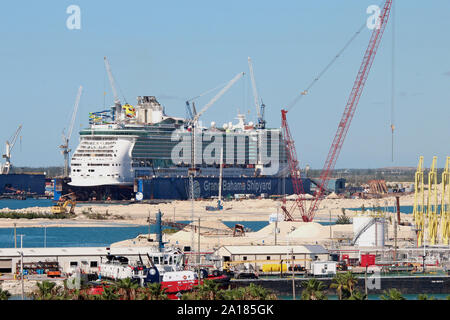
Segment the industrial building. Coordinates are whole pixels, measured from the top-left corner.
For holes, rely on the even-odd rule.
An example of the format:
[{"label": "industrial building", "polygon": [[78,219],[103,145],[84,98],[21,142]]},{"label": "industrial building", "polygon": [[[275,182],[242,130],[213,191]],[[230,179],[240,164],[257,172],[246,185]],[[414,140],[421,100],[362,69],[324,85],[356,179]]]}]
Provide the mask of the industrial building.
[{"label": "industrial building", "polygon": [[314,261],[329,261],[329,251],[320,245],[271,245],[265,246],[244,245],[242,246],[222,246],[214,252],[214,255],[220,257],[223,263],[238,264],[247,263],[252,265],[255,270],[262,270],[265,264],[270,264],[291,263],[294,259],[294,264],[301,266],[307,269],[311,269],[311,263]]},{"label": "industrial building", "polygon": [[114,247],[110,248],[102,247],[61,247],[59,248],[0,248],[0,272],[5,273],[15,273],[20,272],[21,260],[21,252],[23,252],[23,263],[29,265],[33,264],[36,265],[48,263],[56,263],[61,272],[71,274],[78,268],[85,273],[97,272],[99,264],[106,261],[107,254],[127,257],[131,262],[139,260],[139,254],[144,256],[150,252],[154,252],[154,248],[144,247]]}]

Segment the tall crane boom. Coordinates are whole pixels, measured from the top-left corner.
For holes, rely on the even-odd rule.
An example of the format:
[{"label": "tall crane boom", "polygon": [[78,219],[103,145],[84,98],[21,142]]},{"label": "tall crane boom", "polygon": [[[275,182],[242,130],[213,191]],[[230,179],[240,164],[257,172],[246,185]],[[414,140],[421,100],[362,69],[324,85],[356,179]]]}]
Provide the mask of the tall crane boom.
[{"label": "tall crane boom", "polygon": [[230,89],[232,85],[238,81],[244,74],[244,72],[240,72],[242,73],[237,74],[233,79],[229,81],[225,87],[221,89],[219,93],[218,93],[200,110],[201,111],[196,114],[192,120],[192,123],[196,123],[202,114],[208,110],[224,93]]},{"label": "tall crane boom", "polygon": [[259,97],[258,93],[254,74],[252,61],[250,57],[248,57],[248,63],[252,85],[254,101],[257,116],[258,120],[258,127],[263,128],[265,127],[264,114],[264,108],[265,106],[262,102],[260,107],[259,102]]},{"label": "tall crane boom", "polygon": [[[392,5],[392,0],[386,0],[383,9],[380,14],[377,26],[373,31],[361,65],[341,119],[327,157],[319,179],[318,187],[315,192],[313,201],[309,209],[305,208],[302,188],[302,182],[294,143],[290,133],[286,117],[287,110],[282,110],[282,126],[286,145],[287,157],[294,190],[297,195],[296,204],[300,211],[303,221],[308,222],[312,221],[320,202],[331,173],[334,168],[350,125],[357,106],[365,85],[368,75],[372,65],[383,34],[387,24]],[[292,220],[292,214],[283,205],[283,209],[287,220]]]},{"label": "tall crane boom", "polygon": [[62,153],[64,157],[64,175],[66,178],[69,174],[69,155],[70,151],[69,144],[73,129],[80,100],[82,92],[82,86],[80,86],[78,90],[71,119],[70,121],[67,135],[64,135],[64,132],[62,137],[63,143],[60,147]]},{"label": "tall crane boom", "polygon": [[388,21],[392,5],[392,0],[386,0],[383,8],[380,14],[378,27],[374,28],[371,38],[355,81],[349,98],[335,135],[319,179],[320,183],[318,188],[315,193],[315,197],[308,213],[308,220],[312,221],[316,210],[321,200],[324,188],[330,177],[330,173],[334,168],[350,125],[357,106],[365,85],[369,73]]},{"label": "tall crane boom", "polygon": [[12,137],[7,141],[6,142],[6,147],[5,154],[3,154],[3,158],[5,158],[5,164],[1,166],[1,174],[9,174],[11,166],[11,161],[10,163],[11,156],[11,152],[15,144],[20,132],[22,128],[22,125],[19,125]]},{"label": "tall crane boom", "polygon": [[67,135],[67,140],[70,140],[72,133],[76,116],[82,92],[82,86],[80,86],[78,91],[75,103],[74,108],[69,126],[68,132]]},{"label": "tall crane boom", "polygon": [[120,108],[121,107],[121,103],[116,89],[115,82],[114,78],[111,71],[111,68],[106,56],[104,58],[105,68],[107,72],[108,76],[112,91],[113,91],[114,101],[115,106]]}]

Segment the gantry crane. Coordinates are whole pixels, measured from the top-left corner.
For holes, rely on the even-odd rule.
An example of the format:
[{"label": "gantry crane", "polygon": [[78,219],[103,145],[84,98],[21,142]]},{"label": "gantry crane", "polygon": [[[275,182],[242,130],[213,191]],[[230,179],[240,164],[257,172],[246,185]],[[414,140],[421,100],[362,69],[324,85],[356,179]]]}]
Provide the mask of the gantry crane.
[{"label": "gantry crane", "polygon": [[413,211],[413,220],[416,227],[417,233],[417,245],[421,246],[424,240],[425,228],[425,212],[424,183],[423,156],[420,156],[419,161],[415,175],[415,191]]},{"label": "gantry crane", "polygon": [[[319,185],[315,192],[309,211],[305,209],[304,200],[300,193],[301,189],[295,186],[302,186],[302,182],[297,158],[296,157],[294,143],[290,134],[285,136],[285,139],[290,142],[286,144],[289,167],[294,188],[294,192],[298,195],[296,202],[301,214],[302,220],[306,222],[312,221],[322,198],[324,191],[337,160],[357,106],[365,85],[370,70],[387,24],[392,5],[392,0],[386,0],[379,17],[379,24],[373,30],[371,38],[348,100],[327,157],[319,179]],[[286,118],[287,110],[282,109],[282,125],[284,134],[289,133],[288,124]],[[291,219],[292,213],[283,207],[284,212],[287,219]]]},{"label": "gantry crane", "polygon": [[261,129],[265,129],[265,124],[266,122],[264,118],[265,106],[261,98],[261,106],[259,103],[259,97],[256,84],[253,68],[252,61],[250,57],[248,57],[248,63],[253,92],[254,102],[256,109],[257,118],[258,122],[257,127]]},{"label": "gantry crane", "polygon": [[442,176],[441,185],[442,183],[441,204],[440,222],[441,230],[441,239],[444,244],[448,245],[450,238],[450,157],[447,157],[445,167]]},{"label": "gantry crane", "polygon": [[11,152],[15,144],[21,130],[22,126],[23,125],[19,125],[19,126],[13,135],[10,139],[6,141],[6,147],[5,154],[2,155],[3,158],[5,158],[5,163],[1,168],[1,174],[9,174],[11,167],[12,167],[11,162]]},{"label": "gantry crane", "polygon": [[73,129],[76,116],[79,104],[82,91],[82,86],[80,86],[78,90],[74,107],[67,134],[66,136],[63,131],[62,137],[63,143],[60,147],[59,146],[64,157],[64,177],[68,177],[69,175],[69,154],[71,151],[70,147],[69,149],[69,144]]}]

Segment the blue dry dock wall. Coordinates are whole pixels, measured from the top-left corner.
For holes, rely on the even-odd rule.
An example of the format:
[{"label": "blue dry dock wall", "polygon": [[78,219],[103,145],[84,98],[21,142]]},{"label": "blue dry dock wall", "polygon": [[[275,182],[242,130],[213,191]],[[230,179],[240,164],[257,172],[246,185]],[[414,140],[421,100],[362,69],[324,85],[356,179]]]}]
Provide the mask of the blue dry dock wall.
[{"label": "blue dry dock wall", "polygon": [[42,195],[45,194],[45,175],[41,174],[9,174],[5,175],[0,175],[0,194],[6,193],[10,193],[15,192],[12,190],[17,190],[24,191],[30,193],[34,193],[38,195]]},{"label": "blue dry dock wall", "polygon": [[[264,194],[268,196],[274,195],[293,194],[292,180],[290,178],[282,179],[284,178],[270,177],[253,178],[223,178],[222,185],[222,198],[233,197],[237,194],[251,194],[257,196]],[[186,200],[190,198],[189,178],[185,177],[181,178],[164,178],[138,179],[138,187],[142,180],[142,189],[138,191],[143,192],[144,199],[169,199]],[[194,198],[209,198],[218,196],[219,186],[219,178],[207,177],[196,177],[194,180]],[[310,183],[309,179],[303,179],[303,186],[305,193],[310,193]]]}]

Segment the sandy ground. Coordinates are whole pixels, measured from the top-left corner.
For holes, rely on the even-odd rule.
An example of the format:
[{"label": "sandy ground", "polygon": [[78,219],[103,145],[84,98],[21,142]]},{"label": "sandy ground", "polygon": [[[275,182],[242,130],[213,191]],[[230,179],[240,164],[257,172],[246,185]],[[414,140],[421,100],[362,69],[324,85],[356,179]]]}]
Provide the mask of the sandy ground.
[{"label": "sandy ground", "polygon": [[[135,225],[146,225],[149,215],[153,220],[159,210],[163,213],[163,219],[173,221],[191,220],[192,216],[196,220],[200,217],[202,221],[268,221],[270,214],[277,213],[282,213],[280,201],[268,199],[229,200],[223,203],[224,209],[220,211],[207,211],[205,206],[216,206],[216,200],[209,200],[195,201],[193,211],[191,201],[175,201],[157,204],[134,204],[120,205],[116,204],[108,206],[102,205],[84,205],[75,207],[76,218],[70,219],[0,219],[0,227],[13,227],[15,223],[17,227],[40,227],[44,224],[48,226],[113,226],[130,224]],[[363,204],[367,210],[375,206],[395,206],[395,196],[379,199],[326,199],[322,200],[315,216],[315,221],[329,221],[331,215],[332,220],[342,214],[342,208],[360,208]],[[108,220],[99,220],[89,219],[83,214],[88,211],[109,215]],[[33,207],[14,211],[19,212],[50,212],[50,207]],[[414,205],[414,195],[403,195],[400,200],[400,205]],[[295,207],[295,201],[287,200],[287,208]],[[297,208],[293,215],[295,219],[301,219]],[[351,210],[346,210],[346,215],[351,217],[356,213]],[[308,207],[312,201],[306,201]],[[0,211],[11,211],[7,208]],[[411,215],[405,215],[405,219]]]},{"label": "sandy ground", "polygon": [[[352,237],[353,233],[352,225],[335,225],[331,227],[322,225],[316,222],[335,220],[345,208],[360,208],[363,204],[367,210],[374,207],[396,206],[395,196],[378,199],[326,199],[322,200],[312,223],[296,222],[279,222],[278,227],[281,231],[275,235],[273,223],[257,232],[248,232],[243,236],[231,237],[232,231],[220,221],[268,221],[271,214],[278,212],[282,214],[280,201],[269,199],[253,199],[225,201],[223,211],[207,211],[205,206],[216,206],[216,200],[195,201],[192,209],[192,201],[175,201],[157,204],[97,205],[82,205],[75,208],[76,216],[72,219],[0,219],[0,227],[30,227],[68,227],[113,226],[147,225],[149,215],[153,220],[159,210],[163,213],[163,220],[172,221],[194,220],[197,225],[199,217],[202,225],[217,229],[228,229],[228,236],[202,233],[200,240],[202,248],[216,248],[222,245],[243,244],[261,245],[266,244],[330,244],[332,240],[336,241],[336,237]],[[164,235],[164,239],[169,245],[188,246],[192,244],[193,238],[198,242],[198,234],[193,235],[190,228],[170,235]],[[111,245],[130,246],[149,246],[148,235],[143,235],[134,239],[127,240]],[[410,238],[415,236],[411,227],[400,226],[399,231],[399,237]],[[400,196],[400,205],[414,205],[414,194]],[[86,217],[87,212],[103,214],[108,214],[108,220],[93,220]],[[21,212],[49,212],[50,208],[35,208],[15,210]],[[402,221],[412,222],[412,214],[401,214]],[[293,213],[294,219],[302,221],[297,207]],[[345,210],[346,216],[353,217],[358,212],[351,210]],[[288,200],[287,208],[295,206],[295,200]],[[312,201],[307,201],[307,208]],[[6,208],[0,211],[8,211]]]}]

